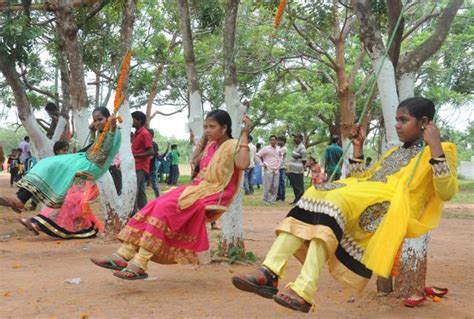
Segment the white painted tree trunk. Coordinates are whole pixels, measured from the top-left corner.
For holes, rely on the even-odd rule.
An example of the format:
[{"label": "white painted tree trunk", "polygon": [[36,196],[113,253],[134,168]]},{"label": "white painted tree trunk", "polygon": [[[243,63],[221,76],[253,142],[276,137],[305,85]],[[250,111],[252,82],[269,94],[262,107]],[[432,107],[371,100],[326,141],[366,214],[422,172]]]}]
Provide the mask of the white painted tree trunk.
[{"label": "white painted tree trunk", "polygon": [[406,73],[401,75],[399,80],[398,81],[398,90],[399,98],[400,102],[401,102],[406,99],[414,96],[414,90],[415,86],[416,74],[414,73]]},{"label": "white painted tree trunk", "polygon": [[[346,178],[348,174],[348,159],[352,157],[353,151],[352,143],[351,143],[350,139],[342,137],[342,147],[345,151],[348,146],[348,144],[350,144],[347,152],[344,152],[344,158],[342,163],[341,164],[341,179]],[[329,175],[328,178],[330,177]]]},{"label": "white painted tree trunk", "polygon": [[88,135],[90,130],[89,129],[90,114],[88,110],[85,108],[80,108],[82,109],[73,110],[73,119],[75,131],[75,133],[79,142],[79,149],[81,149],[86,146],[85,144],[87,141]]},{"label": "white painted tree trunk", "polygon": [[383,142],[382,149],[385,151],[394,146],[399,145],[399,140],[396,132],[395,125],[396,110],[399,103],[395,78],[395,71],[392,63],[388,58],[384,58],[381,53],[378,57],[374,58],[372,62],[375,73],[380,69],[380,73],[377,79],[377,85],[381,101],[383,116],[385,124],[385,131],[386,133]]},{"label": "white painted tree trunk", "polygon": [[194,133],[194,138],[195,144],[202,139],[203,133],[203,119],[202,100],[201,95],[199,91],[194,91],[189,94],[190,99],[189,108],[190,106],[189,119],[189,126],[190,132]]},{"label": "white painted tree trunk", "polygon": [[425,285],[427,266],[427,251],[430,237],[429,233],[417,238],[411,239],[406,239],[403,244],[400,259],[399,275],[395,279],[394,291],[397,297],[408,297],[417,294],[423,293],[423,289]]},{"label": "white painted tree trunk", "polygon": [[53,148],[54,142],[46,137],[42,131],[36,120],[33,113],[29,113],[26,118],[22,123],[24,126],[31,141],[32,145],[36,152],[37,159],[42,159],[54,155]]},{"label": "white painted tree trunk", "polygon": [[130,135],[132,124],[128,100],[125,100],[119,112],[124,121],[120,124],[122,137],[119,153],[120,159],[120,168],[122,176],[122,190],[121,195],[117,194],[114,183],[110,174],[106,173],[102,178],[97,181],[102,195],[101,199],[106,211],[114,211],[117,215],[119,220],[106,219],[106,224],[116,223],[125,224],[132,211],[134,210],[137,186],[135,168],[135,161],[131,152],[131,146]]},{"label": "white painted tree trunk", "polygon": [[[242,202],[242,197],[240,193],[240,185],[238,185],[238,194],[229,208],[229,210],[222,216],[222,243],[225,243],[227,247],[236,246],[243,246],[243,225]],[[226,86],[224,90],[224,97],[226,106],[232,120],[232,133],[234,138],[238,139],[240,135],[242,119],[246,111],[246,106],[240,103],[240,98],[237,86]]]},{"label": "white painted tree trunk", "polygon": [[[400,260],[400,274],[395,280],[394,290],[396,295],[400,297],[407,297],[417,293],[421,293],[425,285],[427,266],[427,254],[429,239],[429,233],[427,234],[416,238],[404,240]],[[398,92],[401,101],[414,96],[415,81],[416,75],[415,73],[405,73],[400,75],[400,78],[398,82]]]}]

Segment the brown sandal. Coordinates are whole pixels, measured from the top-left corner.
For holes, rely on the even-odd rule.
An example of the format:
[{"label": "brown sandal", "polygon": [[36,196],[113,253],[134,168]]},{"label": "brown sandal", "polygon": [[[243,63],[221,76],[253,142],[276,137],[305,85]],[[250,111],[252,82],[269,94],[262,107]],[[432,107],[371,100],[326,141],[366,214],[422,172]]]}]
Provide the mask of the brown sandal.
[{"label": "brown sandal", "polygon": [[271,299],[278,291],[278,276],[273,273],[269,270],[263,267],[262,267],[257,270],[260,273],[256,274],[243,275],[237,276],[232,278],[232,282],[234,286],[238,289],[243,291],[255,293],[265,298]]},{"label": "brown sandal", "polygon": [[15,199],[13,199],[9,197],[0,196],[0,206],[10,207],[13,210],[17,213],[21,213],[23,208],[24,207],[18,207],[14,200]]},{"label": "brown sandal", "polygon": [[283,306],[291,309],[296,311],[300,311],[306,313],[310,311],[312,305],[302,298],[295,292],[288,287],[287,292],[279,292],[273,296],[273,300],[277,303]]},{"label": "brown sandal", "polygon": [[38,230],[28,219],[24,218],[21,218],[17,220],[36,236],[39,236],[40,234]]}]

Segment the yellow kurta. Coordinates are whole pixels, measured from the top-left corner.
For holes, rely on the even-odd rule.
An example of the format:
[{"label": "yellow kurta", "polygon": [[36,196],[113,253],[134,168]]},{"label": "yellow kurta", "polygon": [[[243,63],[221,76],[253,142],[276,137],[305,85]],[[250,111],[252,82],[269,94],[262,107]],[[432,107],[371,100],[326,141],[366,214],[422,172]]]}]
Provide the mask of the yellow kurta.
[{"label": "yellow kurta", "polygon": [[[417,237],[438,226],[442,210],[442,202],[448,200],[457,192],[456,159],[455,145],[443,142],[443,149],[448,161],[432,166],[428,163],[431,157],[429,146],[421,153],[422,145],[415,145],[408,148],[396,147],[385,153],[383,157],[368,170],[364,171],[361,164],[352,164],[352,177],[332,183],[324,183],[308,189],[296,206],[278,226],[277,232],[288,232],[305,240],[317,238],[323,240],[328,248],[329,258],[329,270],[336,279],[360,290],[364,288],[372,273],[387,277],[390,273],[396,253],[405,237]],[[294,255],[303,262],[306,256],[307,246],[303,245],[301,249]]]}]

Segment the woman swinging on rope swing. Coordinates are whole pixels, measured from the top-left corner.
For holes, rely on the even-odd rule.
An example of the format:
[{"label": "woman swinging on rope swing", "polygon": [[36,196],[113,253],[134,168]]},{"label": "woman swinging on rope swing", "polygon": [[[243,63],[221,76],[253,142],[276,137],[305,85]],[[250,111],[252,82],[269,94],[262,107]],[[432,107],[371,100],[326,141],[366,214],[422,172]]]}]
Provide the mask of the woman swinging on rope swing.
[{"label": "woman swinging on rope swing", "polygon": [[[48,207],[53,208],[60,208],[63,204],[68,191],[74,183],[75,178],[83,178],[89,180],[97,180],[107,171],[120,146],[121,138],[120,130],[116,130],[116,118],[112,116],[107,108],[103,107],[95,108],[92,114],[93,122],[90,126],[91,130],[96,130],[101,133],[109,121],[110,129],[104,136],[103,142],[98,139],[83,152],[55,156],[46,158],[38,162],[17,184],[19,188],[15,197],[0,196],[0,205],[10,207],[19,214],[27,201],[33,197],[42,202]],[[97,143],[102,143],[99,147],[95,147]]]},{"label": "woman swinging on rope swing", "polygon": [[[392,148],[383,155],[380,161],[366,170],[363,158],[363,145],[366,135],[358,125],[353,131],[353,158],[350,162],[351,177],[342,180],[316,185],[307,190],[301,199],[276,229],[277,236],[264,261],[262,267],[251,274],[232,277],[235,288],[272,299],[279,304],[294,310],[308,312],[311,308],[321,270],[327,261],[331,275],[338,281],[359,291],[365,287],[373,272],[384,277],[390,276],[401,244],[406,237],[417,237],[437,227],[442,213],[443,202],[451,199],[458,190],[455,145],[450,143],[441,143],[439,131],[433,121],[435,110],[434,104],[428,99],[418,97],[405,100],[398,107],[396,117],[396,129],[402,146]],[[288,285],[284,291],[278,291],[278,281],[284,276],[287,260],[294,254],[303,264],[301,271],[296,280]]]},{"label": "woman swinging on rope swing", "polygon": [[116,270],[113,275],[122,279],[133,280],[147,278],[147,265],[150,260],[163,264],[184,263],[199,263],[209,250],[209,245],[205,222],[217,219],[222,212],[206,217],[206,206],[221,204],[227,207],[231,202],[238,189],[243,170],[249,165],[248,135],[250,119],[245,116],[240,142],[232,138],[231,129],[232,124],[229,114],[222,110],[215,110],[208,113],[204,123],[204,131],[208,141],[199,164],[200,170],[199,174],[191,185],[184,185],[166,193],[154,200],[148,202],[146,206],[131,218],[125,228],[119,233],[118,238],[123,243],[114,255],[103,258],[91,258],[92,262],[101,267]]}]

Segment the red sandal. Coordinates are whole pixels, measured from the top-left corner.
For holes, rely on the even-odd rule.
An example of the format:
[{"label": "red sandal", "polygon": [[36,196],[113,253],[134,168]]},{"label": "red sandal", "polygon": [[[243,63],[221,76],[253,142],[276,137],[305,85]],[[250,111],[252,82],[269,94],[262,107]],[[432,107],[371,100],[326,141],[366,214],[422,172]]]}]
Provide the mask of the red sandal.
[{"label": "red sandal", "polygon": [[432,286],[430,287],[426,287],[425,286],[424,291],[427,296],[434,296],[441,297],[445,296],[448,292],[448,288],[443,288]]},{"label": "red sandal", "polygon": [[125,268],[126,268],[128,263],[126,261],[120,260],[117,257],[113,256],[112,257],[96,258],[90,258],[91,261],[98,266],[103,268],[115,270],[119,270],[119,271]]},{"label": "red sandal", "polygon": [[413,296],[409,297],[404,300],[404,305],[408,307],[414,307],[418,306],[423,303],[427,299],[425,295],[422,296],[417,298]]}]

